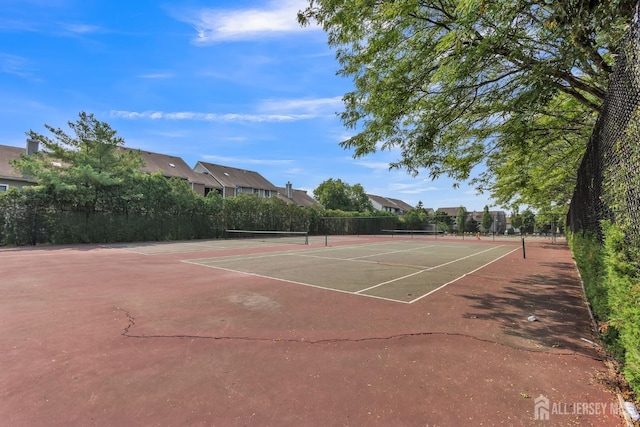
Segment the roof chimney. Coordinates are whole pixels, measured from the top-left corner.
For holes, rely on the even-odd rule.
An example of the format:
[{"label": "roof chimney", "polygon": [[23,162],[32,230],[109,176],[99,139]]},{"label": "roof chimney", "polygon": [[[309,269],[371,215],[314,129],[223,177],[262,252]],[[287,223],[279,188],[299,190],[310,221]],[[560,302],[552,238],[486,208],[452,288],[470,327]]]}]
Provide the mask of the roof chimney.
[{"label": "roof chimney", "polygon": [[27,143],[26,150],[27,155],[31,155],[39,151],[39,145],[38,141],[31,139],[27,139],[26,142]]},{"label": "roof chimney", "polygon": [[292,185],[290,182],[287,182],[286,187],[286,194],[287,198],[291,199],[293,198],[293,194]]}]

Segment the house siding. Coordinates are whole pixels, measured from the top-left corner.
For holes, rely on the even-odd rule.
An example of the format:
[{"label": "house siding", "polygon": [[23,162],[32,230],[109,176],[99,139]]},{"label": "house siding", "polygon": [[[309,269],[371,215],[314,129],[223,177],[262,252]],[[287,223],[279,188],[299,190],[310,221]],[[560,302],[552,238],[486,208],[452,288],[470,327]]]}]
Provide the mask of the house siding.
[{"label": "house siding", "polygon": [[402,216],[412,209],[414,208],[405,202],[401,200],[369,194],[367,195],[372,203],[374,210],[394,213],[399,216]]},{"label": "house siding", "polygon": [[198,162],[193,169],[197,174],[206,174],[221,185],[223,197],[233,197],[242,194],[255,194],[261,197],[273,197],[277,196],[278,192],[276,187],[257,172],[204,162]]},{"label": "house siding", "polygon": [[21,180],[16,180],[8,178],[0,177],[0,192],[7,191],[12,188],[21,189],[25,187],[37,185],[33,182]]},{"label": "house siding", "polygon": [[21,154],[26,154],[26,149],[18,147],[0,145],[0,191],[6,191],[12,188],[16,188],[20,189],[24,187],[36,185],[36,182],[26,176],[22,175],[11,166],[10,161],[19,159]]}]

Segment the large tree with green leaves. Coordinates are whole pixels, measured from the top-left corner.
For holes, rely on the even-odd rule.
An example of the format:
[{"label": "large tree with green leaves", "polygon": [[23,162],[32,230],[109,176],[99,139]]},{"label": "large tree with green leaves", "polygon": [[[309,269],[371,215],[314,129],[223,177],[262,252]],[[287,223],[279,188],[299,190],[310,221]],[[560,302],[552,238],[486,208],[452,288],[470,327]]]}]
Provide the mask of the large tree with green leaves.
[{"label": "large tree with green leaves", "polygon": [[423,230],[430,221],[430,217],[426,210],[417,206],[416,208],[410,210],[402,216],[402,221],[407,229],[412,230]]},{"label": "large tree with green leaves", "polygon": [[[302,25],[315,21],[323,27],[340,63],[339,74],[353,78],[354,90],[344,95],[345,110],[341,114],[342,123],[357,133],[340,145],[352,149],[356,158],[381,150],[399,149],[400,157],[389,166],[417,173],[426,171],[433,179],[445,173],[458,181],[473,179],[478,188],[491,191],[502,204],[514,203],[547,204],[551,201],[562,203],[567,200],[567,188],[572,187],[575,167],[587,143],[587,137],[600,109],[619,43],[632,17],[636,0],[589,1],[585,0],[414,0],[392,1],[362,0],[309,0],[308,6],[297,15]],[[473,167],[486,162],[487,170],[480,176],[472,176]],[[557,164],[566,165],[560,173],[552,167]],[[519,168],[523,163],[527,167],[522,175]]]},{"label": "large tree with green leaves", "polygon": [[454,219],[445,212],[446,211],[438,210],[434,213],[434,221],[436,224],[437,230],[442,231],[450,231],[453,227]]},{"label": "large tree with green leaves", "polygon": [[458,209],[456,221],[457,230],[459,233],[463,233],[466,231],[467,213],[467,209],[461,206]]},{"label": "large tree with green leaves", "polygon": [[40,134],[30,130],[27,134],[30,139],[38,142],[41,150],[33,155],[23,155],[13,166],[22,172],[34,178],[40,186],[49,187],[58,202],[81,210],[90,211],[106,209],[113,210],[126,202],[135,186],[131,185],[134,178],[140,174],[139,169],[143,164],[138,151],[132,150],[121,150],[125,142],[107,123],[99,121],[91,114],[80,112],[77,122],[67,122],[73,136],[62,129],[45,124],[45,128],[51,133],[51,137]]},{"label": "large tree with green leaves", "polygon": [[364,212],[369,211],[373,211],[373,206],[361,184],[356,184],[352,186],[339,179],[330,178],[321,183],[313,192],[316,199],[327,209]]},{"label": "large tree with green leaves", "polygon": [[494,219],[490,214],[488,206],[485,206],[483,212],[481,219],[481,225],[483,229],[484,232],[489,232],[494,221]]},{"label": "large tree with green leaves", "polygon": [[521,213],[522,221],[521,229],[521,233],[533,233],[535,230],[536,216],[531,210],[527,209]]}]

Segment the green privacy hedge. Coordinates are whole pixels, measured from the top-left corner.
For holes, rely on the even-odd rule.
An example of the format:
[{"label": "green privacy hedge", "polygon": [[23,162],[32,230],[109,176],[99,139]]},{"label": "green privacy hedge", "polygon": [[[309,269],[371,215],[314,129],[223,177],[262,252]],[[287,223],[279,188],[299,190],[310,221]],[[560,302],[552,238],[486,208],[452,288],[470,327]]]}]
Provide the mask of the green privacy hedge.
[{"label": "green privacy hedge", "polygon": [[73,195],[52,187],[27,187],[20,191],[13,189],[0,194],[0,246],[12,245],[94,243],[199,239],[223,237],[225,229],[296,231],[306,231],[312,234],[375,234],[384,229],[394,229],[399,219],[395,214],[328,211],[318,206],[300,207],[275,197],[267,198],[246,194],[224,199],[216,192],[203,197],[192,191],[184,181],[148,176],[134,183],[124,191],[104,191],[97,197],[92,210],[73,204]]},{"label": "green privacy hedge", "polygon": [[602,225],[604,239],[602,244],[592,235],[582,235],[577,233],[570,236],[570,244],[584,283],[586,295],[598,323],[602,340],[615,357],[622,363],[623,374],[636,393],[640,391],[640,251],[636,243],[628,241],[619,227],[603,220]]},{"label": "green privacy hedge", "polygon": [[180,240],[223,237],[225,229],[307,231],[313,216],[309,209],[290,204],[276,198],[267,199],[248,195],[223,200],[217,193],[203,198],[179,181],[166,184],[160,181],[163,191],[148,191],[125,201],[119,199],[109,203],[102,203],[99,209],[91,210],[79,209],[60,201],[57,193],[41,187],[26,188],[21,191],[14,189],[0,194],[0,245],[16,246],[34,244],[105,243],[112,242],[162,240]]}]

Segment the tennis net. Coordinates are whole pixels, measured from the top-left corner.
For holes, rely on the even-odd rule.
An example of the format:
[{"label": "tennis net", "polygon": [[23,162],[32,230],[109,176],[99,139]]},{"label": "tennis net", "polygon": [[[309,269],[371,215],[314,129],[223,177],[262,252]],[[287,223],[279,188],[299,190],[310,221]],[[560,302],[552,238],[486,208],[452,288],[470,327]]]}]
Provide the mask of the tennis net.
[{"label": "tennis net", "polygon": [[282,231],[247,230],[227,229],[225,232],[225,238],[230,239],[256,239],[261,240],[276,239],[280,242],[286,243],[309,244],[308,232]]},{"label": "tennis net", "polygon": [[393,237],[397,235],[400,236],[409,236],[412,238],[415,236],[434,236],[437,238],[438,233],[434,230],[417,230],[395,229],[381,229],[382,234],[389,234]]}]

